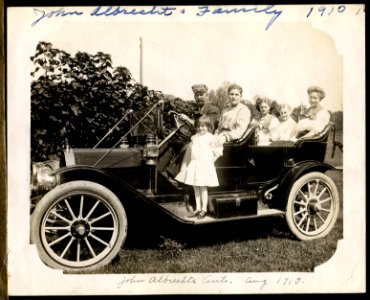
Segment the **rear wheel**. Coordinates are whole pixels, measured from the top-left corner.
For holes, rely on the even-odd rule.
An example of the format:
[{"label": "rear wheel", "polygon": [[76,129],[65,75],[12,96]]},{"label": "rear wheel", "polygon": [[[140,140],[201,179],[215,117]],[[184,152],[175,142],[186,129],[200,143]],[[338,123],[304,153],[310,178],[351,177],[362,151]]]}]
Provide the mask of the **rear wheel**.
[{"label": "rear wheel", "polygon": [[299,178],[293,185],[290,192],[287,205],[286,214],[287,224],[294,235],[301,240],[309,240],[323,237],[329,233],[337,220],[340,207],[339,195],[334,181],[328,175],[318,172],[311,172]]},{"label": "rear wheel", "polygon": [[41,259],[48,265],[55,268],[71,271],[92,270],[108,264],[119,252],[127,236],[127,218],[126,213],[118,197],[111,191],[102,185],[88,181],[73,181],[58,186],[45,195],[37,205],[32,218],[31,230],[33,239],[36,245]]}]

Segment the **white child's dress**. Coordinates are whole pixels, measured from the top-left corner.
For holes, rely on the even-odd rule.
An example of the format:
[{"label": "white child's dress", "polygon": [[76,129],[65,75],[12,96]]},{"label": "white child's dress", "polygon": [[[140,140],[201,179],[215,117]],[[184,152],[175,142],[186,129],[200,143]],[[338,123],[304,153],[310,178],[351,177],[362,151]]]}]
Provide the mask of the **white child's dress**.
[{"label": "white child's dress", "polygon": [[186,184],[194,186],[206,186],[211,187],[220,185],[219,184],[216,171],[213,161],[215,154],[216,153],[220,154],[220,149],[214,147],[214,143],[215,139],[213,134],[208,132],[204,134],[198,133],[191,137],[191,142],[185,155],[183,163],[179,173],[175,178],[177,180]]}]

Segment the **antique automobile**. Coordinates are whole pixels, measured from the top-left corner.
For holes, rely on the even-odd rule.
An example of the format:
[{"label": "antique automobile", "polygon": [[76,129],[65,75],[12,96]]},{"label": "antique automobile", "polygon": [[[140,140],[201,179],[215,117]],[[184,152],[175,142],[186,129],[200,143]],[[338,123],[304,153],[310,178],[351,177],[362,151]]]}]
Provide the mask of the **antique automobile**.
[{"label": "antique automobile", "polygon": [[[192,187],[176,183],[166,172],[166,167],[182,148],[179,140],[189,141],[193,130],[189,124],[182,120],[176,112],[166,112],[176,125],[168,134],[163,135],[161,118],[164,114],[163,102],[159,101],[110,148],[95,147],[88,149],[66,147],[59,163],[39,162],[33,165],[33,184],[43,196],[36,204],[31,219],[31,237],[43,262],[51,267],[68,271],[85,271],[95,269],[110,263],[123,246],[128,235],[132,234],[136,227],[154,227],[160,223],[166,225],[168,229],[196,227],[226,222],[239,222],[245,219],[278,216],[285,217],[289,230],[298,240],[310,240],[324,237],[331,231],[337,219],[340,207],[339,195],[334,181],[325,173],[335,168],[323,162],[327,147],[330,124],[319,134],[314,137],[292,143],[284,143],[266,146],[256,146],[254,128],[250,127],[239,140],[224,145],[224,153],[215,163],[220,185],[209,189],[209,207],[207,217],[200,219],[191,217],[194,196]],[[136,131],[153,112],[157,117],[151,126],[157,130],[147,134]]]}]

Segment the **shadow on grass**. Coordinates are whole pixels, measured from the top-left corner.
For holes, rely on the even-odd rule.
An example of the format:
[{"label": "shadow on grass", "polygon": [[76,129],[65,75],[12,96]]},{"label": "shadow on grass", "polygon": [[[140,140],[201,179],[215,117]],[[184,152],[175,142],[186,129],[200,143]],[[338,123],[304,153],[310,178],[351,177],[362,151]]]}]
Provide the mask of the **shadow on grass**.
[{"label": "shadow on grass", "polygon": [[158,249],[158,245],[163,242],[163,237],[172,239],[182,244],[186,244],[186,249],[203,246],[207,246],[234,241],[243,241],[269,238],[273,237],[278,238],[284,238],[294,240],[296,239],[290,232],[283,217],[267,217],[253,219],[218,223],[184,227],[180,226],[176,228],[172,227],[157,229],[149,229],[145,232],[131,232],[131,236],[125,244],[125,248],[130,249]]}]

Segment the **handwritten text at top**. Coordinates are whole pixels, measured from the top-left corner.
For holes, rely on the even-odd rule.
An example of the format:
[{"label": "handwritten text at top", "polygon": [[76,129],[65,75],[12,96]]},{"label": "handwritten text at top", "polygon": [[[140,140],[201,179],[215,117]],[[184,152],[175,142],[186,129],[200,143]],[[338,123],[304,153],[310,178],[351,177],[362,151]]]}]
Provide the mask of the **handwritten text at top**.
[{"label": "handwritten text at top", "polygon": [[[186,12],[185,8],[170,6],[156,7],[158,6],[136,8],[138,7],[125,7],[125,8],[118,6],[114,7],[110,6],[105,7],[101,6],[97,6],[92,9],[89,14],[92,17],[110,17],[126,15],[131,15],[135,16],[138,15],[142,16],[151,15],[157,15],[167,17],[174,15],[176,11],[180,14],[185,14]],[[256,6],[248,7],[226,7],[210,8],[208,5],[198,6],[194,16],[201,17],[208,15],[243,14],[252,13],[262,15],[270,16],[265,30],[268,30],[283,12],[283,11],[275,8],[275,5]],[[51,19],[58,17],[78,17],[85,14],[84,12],[79,10],[69,10],[66,8],[62,8],[47,10],[43,10],[39,8],[33,8],[34,12],[36,15],[36,19],[30,24],[33,26],[39,24],[41,20]]]}]

